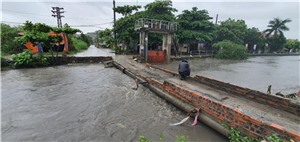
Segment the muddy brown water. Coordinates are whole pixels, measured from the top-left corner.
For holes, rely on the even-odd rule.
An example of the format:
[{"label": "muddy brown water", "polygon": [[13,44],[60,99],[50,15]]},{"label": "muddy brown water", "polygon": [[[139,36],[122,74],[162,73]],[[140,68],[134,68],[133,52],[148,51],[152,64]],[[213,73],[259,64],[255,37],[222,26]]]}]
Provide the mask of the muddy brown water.
[{"label": "muddy brown water", "polygon": [[130,89],[135,86],[134,80],[115,68],[106,68],[101,64],[69,64],[71,65],[31,69],[25,69],[1,71],[1,89],[2,105],[1,116],[2,140],[5,141],[138,141],[139,136],[144,136],[155,141],[159,141],[159,136],[162,132],[166,141],[176,141],[176,136],[183,135],[188,136],[189,140],[193,142],[204,141],[229,141],[225,137],[201,123],[196,126],[191,126],[193,121],[192,119],[180,126],[169,126],[169,123],[175,123],[186,117],[186,114],[176,108],[154,94],[146,88],[140,86],[138,90]]}]

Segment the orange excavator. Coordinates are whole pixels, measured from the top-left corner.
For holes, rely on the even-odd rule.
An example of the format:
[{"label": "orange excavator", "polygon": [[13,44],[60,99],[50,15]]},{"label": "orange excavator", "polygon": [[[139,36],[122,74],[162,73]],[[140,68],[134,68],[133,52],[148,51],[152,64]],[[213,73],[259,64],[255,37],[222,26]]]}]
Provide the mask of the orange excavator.
[{"label": "orange excavator", "polygon": [[[55,48],[57,48],[53,50],[57,51],[61,51],[58,49],[61,47],[63,47],[63,52],[66,53],[69,51],[68,43],[68,39],[66,35],[67,34],[62,33],[56,34],[58,33],[51,32],[47,33],[51,36],[60,36],[62,37],[62,41],[59,43],[55,43],[54,49]],[[28,42],[24,44],[25,48],[26,48],[32,52],[33,54],[37,53],[41,53],[44,52],[42,47],[41,44],[41,43],[34,44],[30,42]],[[19,33],[19,35],[23,35],[23,33]]]}]

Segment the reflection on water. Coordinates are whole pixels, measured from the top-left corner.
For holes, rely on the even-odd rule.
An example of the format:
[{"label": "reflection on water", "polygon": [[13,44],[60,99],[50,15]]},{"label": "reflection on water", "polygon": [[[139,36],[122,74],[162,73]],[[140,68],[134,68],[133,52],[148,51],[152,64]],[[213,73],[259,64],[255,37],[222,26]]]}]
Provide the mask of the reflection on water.
[{"label": "reflection on water", "polygon": [[[292,93],[300,91],[299,70],[299,56],[260,56],[256,57],[250,57],[249,59],[241,61],[227,60],[220,60],[212,58],[199,59],[195,59],[189,60],[191,67],[191,75],[200,75],[209,77],[226,82],[245,87],[261,91],[266,92],[268,85],[272,85],[272,93],[275,93],[281,91],[284,93]],[[177,71],[179,61],[174,61],[170,64],[160,66],[167,68],[171,70]]]},{"label": "reflection on water", "polygon": [[168,123],[173,123],[178,122],[187,115],[154,94],[146,88],[140,86],[138,90],[130,89],[135,86],[135,81],[115,68],[104,68],[103,64],[74,65],[60,66],[43,68],[2,71],[1,75],[2,79],[2,140],[5,141],[127,141],[137,141],[140,135],[159,141],[159,134],[162,133],[167,141],[175,141],[176,136],[180,135],[184,135],[188,136],[190,141],[227,141],[227,139],[201,123],[196,126],[192,126],[192,119],[180,126],[170,127]]}]

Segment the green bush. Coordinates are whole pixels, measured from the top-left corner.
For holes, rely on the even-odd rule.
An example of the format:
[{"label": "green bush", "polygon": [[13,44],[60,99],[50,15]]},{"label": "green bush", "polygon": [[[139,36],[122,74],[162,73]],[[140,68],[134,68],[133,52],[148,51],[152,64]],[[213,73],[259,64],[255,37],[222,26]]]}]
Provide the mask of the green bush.
[{"label": "green bush", "polygon": [[15,37],[18,37],[18,32],[20,31],[20,27],[10,27],[9,25],[1,23],[1,51],[5,53],[11,54],[14,53],[18,53],[22,52],[21,43],[17,42],[15,39]]},{"label": "green bush", "polygon": [[272,142],[284,142],[288,140],[285,140],[279,136],[273,133],[267,136],[267,138]]},{"label": "green bush", "polygon": [[87,49],[88,47],[87,43],[86,43],[83,41],[74,37],[71,38],[71,39],[73,43],[74,47],[77,51],[81,51]]},{"label": "green bush", "polygon": [[13,54],[12,57],[13,61],[15,62],[14,65],[16,68],[29,67],[30,67],[47,66],[48,64],[48,59],[42,55],[33,56],[32,52],[28,50],[27,50],[23,52],[18,54]]},{"label": "green bush", "polygon": [[213,48],[214,47],[218,48],[218,52],[215,56],[216,58],[223,59],[231,59],[238,60],[247,59],[246,48],[241,45],[233,43],[233,42],[226,40],[213,44]]}]

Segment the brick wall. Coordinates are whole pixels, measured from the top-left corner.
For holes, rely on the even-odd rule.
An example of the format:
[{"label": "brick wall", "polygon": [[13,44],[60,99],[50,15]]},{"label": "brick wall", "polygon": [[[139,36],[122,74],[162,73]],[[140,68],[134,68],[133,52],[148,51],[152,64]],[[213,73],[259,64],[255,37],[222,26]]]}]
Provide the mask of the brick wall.
[{"label": "brick wall", "polygon": [[217,80],[201,76],[195,75],[194,80],[202,84],[204,84],[214,88],[219,89],[234,95],[244,97],[250,100],[252,100],[265,104],[272,106],[277,108],[291,113],[299,116],[300,114],[300,105],[298,102],[277,96],[271,95],[266,94],[259,91],[253,90],[246,88],[241,87],[227,83],[222,82]]},{"label": "brick wall", "polygon": [[[299,116],[300,114],[300,103],[294,100],[286,99],[288,98],[283,98],[278,96],[270,95],[263,93],[259,91],[249,89],[223,82],[213,79],[201,76],[196,75],[195,77],[190,77],[190,79],[191,79],[202,84],[227,92],[230,94],[238,96],[248,98],[246,99],[252,100],[283,110]],[[164,71],[173,75],[178,75],[178,73],[162,68],[149,64],[147,64],[147,66]]]},{"label": "brick wall", "polygon": [[226,105],[212,100],[207,97],[200,94],[183,88],[179,86],[166,81],[165,81],[162,88],[167,92],[172,95],[185,102],[189,103],[207,113],[212,119],[221,124],[225,124],[225,125],[233,127],[239,130],[245,134],[254,138],[261,138],[266,136],[272,133],[276,133],[280,135],[285,138],[300,141],[300,133],[289,130],[287,130],[282,126],[275,124],[271,123],[271,124],[264,123],[251,117],[244,114],[240,111],[235,108],[231,108]]},{"label": "brick wall", "polygon": [[52,58],[53,57],[49,57],[50,64],[53,65],[59,65],[71,63],[98,63],[106,61],[112,60],[112,57],[109,56],[105,57],[75,57],[71,56],[73,57],[58,57],[54,58],[55,62],[55,63],[51,62],[53,61]]},{"label": "brick wall", "polygon": [[[183,101],[201,109],[203,111],[212,119],[218,123],[233,127],[247,135],[256,138],[262,138],[272,133],[276,133],[287,139],[292,139],[300,142],[300,132],[285,129],[284,127],[277,124],[271,123],[264,123],[251,117],[244,114],[240,111],[235,108],[231,108],[225,104],[220,103],[212,100],[207,97],[200,94],[200,93],[185,89],[179,86],[166,81],[162,84],[154,80],[148,79],[148,82]],[[234,95],[238,95],[264,103],[282,109],[292,109],[291,111],[286,110],[297,115],[299,115],[299,104],[298,104],[287,99],[268,95],[261,92],[248,89],[222,82],[213,79],[197,76],[191,79],[212,87],[225,91]],[[146,65],[170,73],[174,75],[178,75],[177,73],[172,71],[148,64]]]}]

